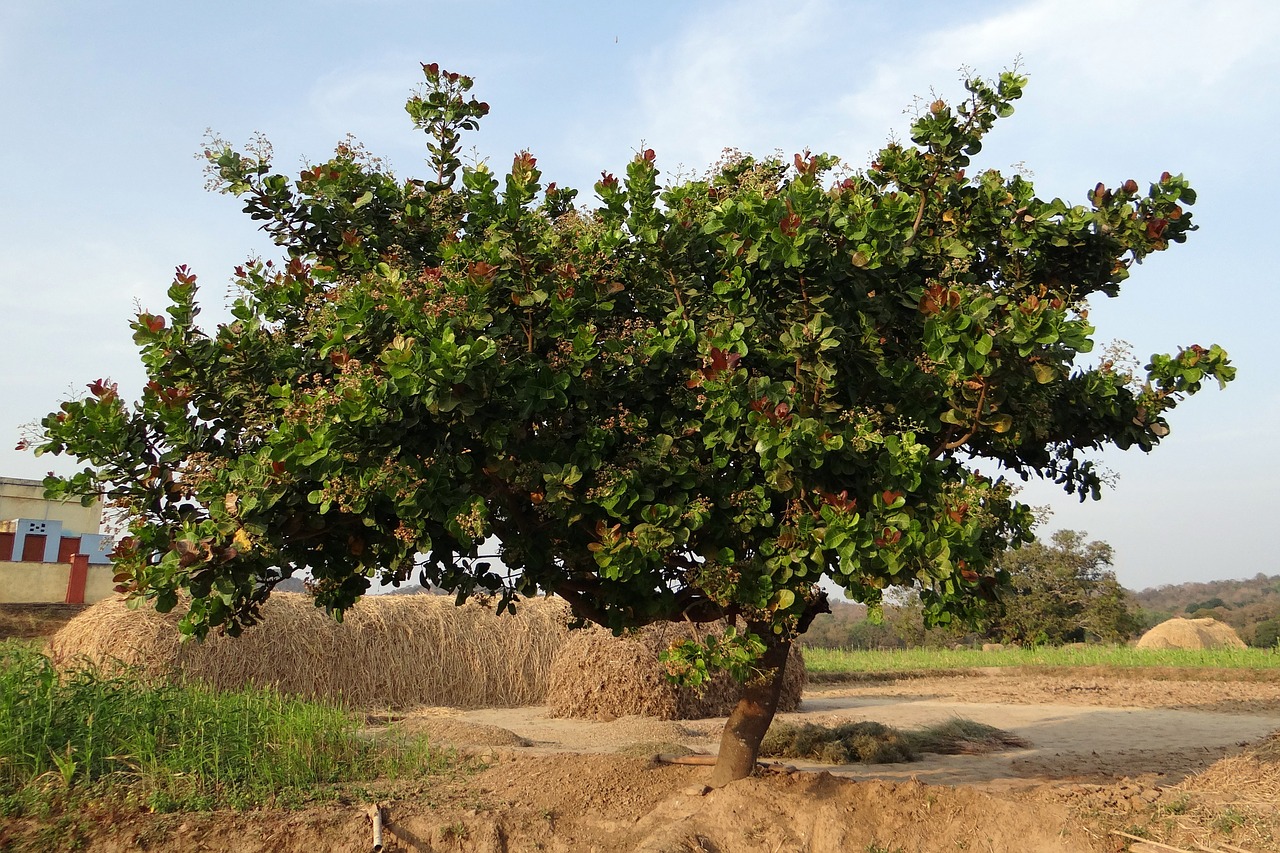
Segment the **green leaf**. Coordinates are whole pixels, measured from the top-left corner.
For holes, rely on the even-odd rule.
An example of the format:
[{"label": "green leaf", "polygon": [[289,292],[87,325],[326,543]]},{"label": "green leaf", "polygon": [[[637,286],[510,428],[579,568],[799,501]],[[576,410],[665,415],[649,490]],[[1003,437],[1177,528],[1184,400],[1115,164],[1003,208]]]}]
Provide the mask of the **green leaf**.
[{"label": "green leaf", "polygon": [[1036,382],[1040,384],[1047,384],[1051,382],[1056,378],[1057,372],[1052,365],[1042,362],[1036,362],[1031,365]]}]

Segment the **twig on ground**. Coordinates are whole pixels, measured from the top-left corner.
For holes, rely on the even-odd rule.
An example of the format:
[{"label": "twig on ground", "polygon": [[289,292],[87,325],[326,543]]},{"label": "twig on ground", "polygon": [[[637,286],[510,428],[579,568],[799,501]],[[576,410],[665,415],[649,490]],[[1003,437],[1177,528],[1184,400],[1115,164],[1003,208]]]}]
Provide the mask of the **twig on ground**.
[{"label": "twig on ground", "polygon": [[1111,830],[1112,834],[1118,835],[1134,841],[1136,841],[1166,850],[1175,851],[1175,853],[1194,853],[1194,851],[1189,851],[1185,848],[1176,847],[1118,830]]}]

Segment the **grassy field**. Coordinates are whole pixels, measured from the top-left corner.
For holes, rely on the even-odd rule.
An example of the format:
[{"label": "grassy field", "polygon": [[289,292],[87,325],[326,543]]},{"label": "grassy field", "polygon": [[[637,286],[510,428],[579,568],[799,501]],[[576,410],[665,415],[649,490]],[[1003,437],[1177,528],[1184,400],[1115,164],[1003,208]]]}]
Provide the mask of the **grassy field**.
[{"label": "grassy field", "polygon": [[359,731],[362,721],[335,707],[259,690],[216,692],[199,687],[145,684],[134,678],[102,675],[89,669],[59,674],[43,654],[22,641],[0,642],[0,817],[40,817],[72,811],[78,803],[107,798],[142,806],[151,811],[195,811],[222,807],[295,806],[351,793],[351,788],[452,771],[458,764],[452,751],[432,749],[423,738],[363,737]]},{"label": "grassy field", "polygon": [[803,651],[809,673],[834,675],[909,672],[951,671],[987,667],[1070,667],[1175,668],[1280,669],[1280,654],[1266,649],[1192,650],[1147,650],[1124,646],[1089,645],[1077,647],[1010,648],[988,651],[977,649],[942,650],[916,649],[872,651],[807,648]]}]

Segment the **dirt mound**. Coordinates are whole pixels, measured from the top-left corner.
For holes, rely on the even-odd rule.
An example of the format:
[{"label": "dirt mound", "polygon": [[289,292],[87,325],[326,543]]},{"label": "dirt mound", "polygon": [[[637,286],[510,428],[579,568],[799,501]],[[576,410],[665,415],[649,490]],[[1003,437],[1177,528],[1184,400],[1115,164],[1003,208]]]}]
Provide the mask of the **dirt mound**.
[{"label": "dirt mound", "polygon": [[366,596],[338,623],[316,607],[309,595],[275,592],[263,607],[263,621],[236,638],[212,636],[203,643],[180,641],[177,613],[161,614],[145,605],[131,611],[122,599],[103,600],[76,617],[52,638],[49,649],[56,663],[67,666],[81,659],[109,668],[120,665],[135,667],[154,678],[197,681],[227,690],[245,686],[272,687],[283,692],[339,701],[352,707],[403,707],[423,704],[483,707],[528,705],[543,702],[552,656],[567,636],[568,607],[556,598],[520,601],[516,615],[497,616],[492,609],[475,601],[456,608],[451,599],[438,596]]},{"label": "dirt mound", "polygon": [[397,730],[410,735],[425,735],[430,743],[457,746],[492,746],[529,747],[531,742],[507,729],[491,725],[473,723],[447,717],[410,717],[395,725]]},{"label": "dirt mound", "polygon": [[1189,619],[1178,617],[1167,621],[1152,628],[1139,639],[1136,648],[1149,649],[1201,649],[1246,648],[1245,644],[1230,626],[1212,618]]},{"label": "dirt mound", "polygon": [[[725,673],[716,674],[699,688],[678,687],[669,681],[659,655],[673,644],[700,636],[690,636],[691,627],[662,622],[618,638],[601,628],[584,629],[572,636],[557,652],[552,661],[546,700],[552,716],[604,720],[635,715],[667,720],[727,716],[741,695],[741,686]],[[801,652],[793,646],[787,665],[779,712],[797,709],[808,677]],[[721,625],[710,630],[724,630]]]},{"label": "dirt mound", "polygon": [[[970,790],[927,786],[919,783],[849,782],[824,773],[766,774],[710,792],[702,785],[709,773],[705,768],[664,767],[615,755],[524,757],[492,767],[474,781],[492,797],[490,813],[464,819],[470,851],[553,849],[567,851],[678,853],[709,851],[744,853],[802,850],[820,853],[867,850],[952,851],[959,849],[1012,850],[1042,853],[1090,850],[1088,841],[1070,833],[1066,810],[1053,805],[1028,809],[1026,805]],[[419,813],[392,816],[394,830],[419,838],[435,838],[447,817]],[[549,790],[557,793],[558,805],[533,819],[529,814],[546,801]]]}]

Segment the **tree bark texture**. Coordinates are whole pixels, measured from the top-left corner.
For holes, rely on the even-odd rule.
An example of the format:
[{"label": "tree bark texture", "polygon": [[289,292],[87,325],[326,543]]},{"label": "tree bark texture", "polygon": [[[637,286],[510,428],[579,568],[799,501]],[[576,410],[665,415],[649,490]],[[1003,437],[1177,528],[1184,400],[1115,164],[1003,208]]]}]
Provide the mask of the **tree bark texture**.
[{"label": "tree bark texture", "polygon": [[751,775],[755,767],[761,743],[775,715],[781,692],[786,665],[792,642],[778,639],[767,626],[753,632],[764,637],[768,645],[760,660],[761,674],[745,685],[741,698],[728,719],[723,732],[717,761],[709,785],[717,788]]}]

